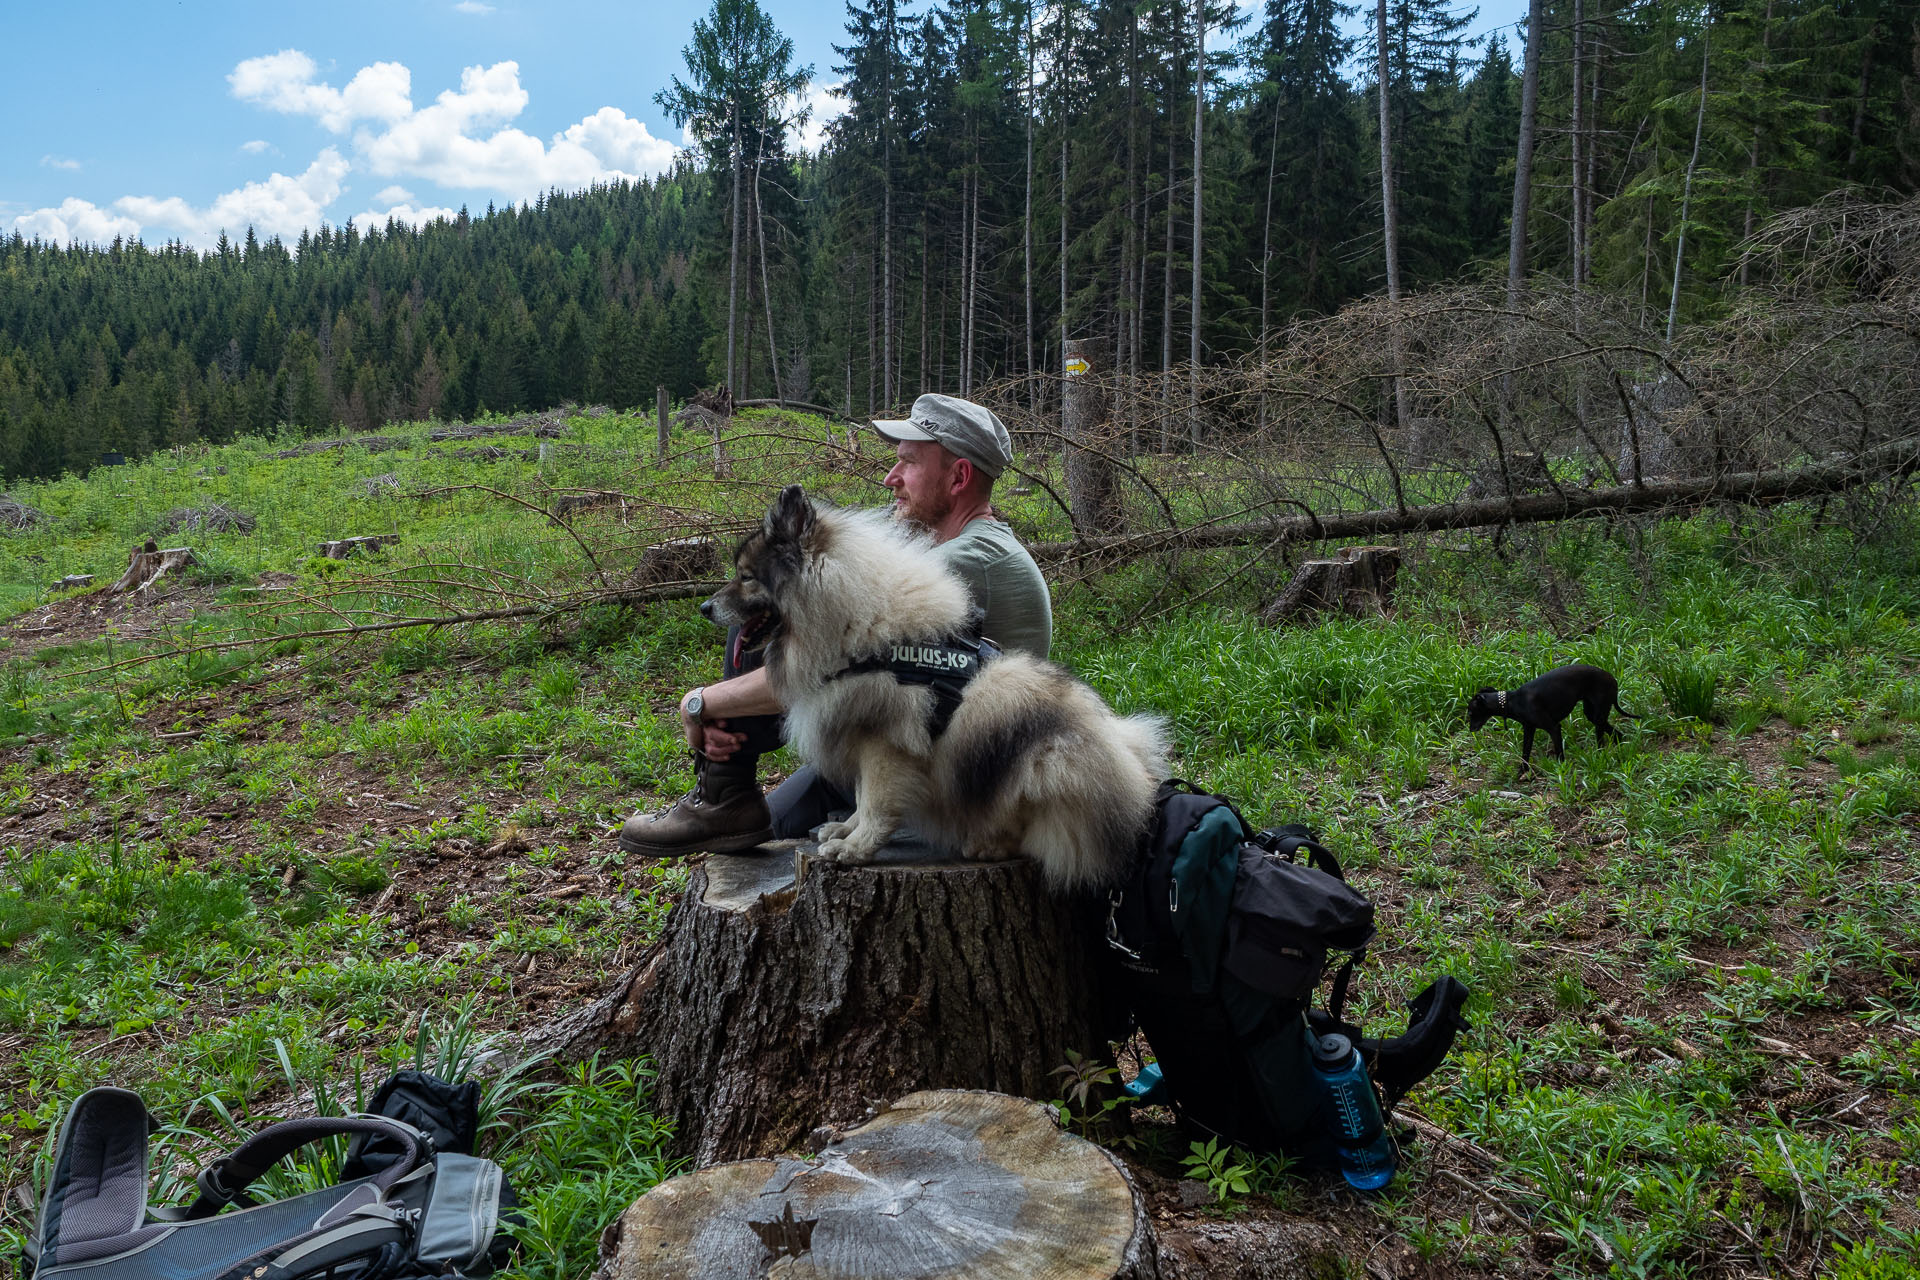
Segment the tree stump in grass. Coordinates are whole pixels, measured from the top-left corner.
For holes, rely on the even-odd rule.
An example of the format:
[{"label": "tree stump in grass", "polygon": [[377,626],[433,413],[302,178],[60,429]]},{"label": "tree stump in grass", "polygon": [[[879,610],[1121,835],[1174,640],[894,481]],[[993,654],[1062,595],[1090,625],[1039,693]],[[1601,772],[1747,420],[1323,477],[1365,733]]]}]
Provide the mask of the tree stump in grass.
[{"label": "tree stump in grass", "polygon": [[400,539],[398,534],[382,534],[361,536],[325,541],[318,544],[318,555],[325,559],[343,560],[353,555],[378,551],[388,546],[397,545]]},{"label": "tree stump in grass", "polygon": [[130,563],[124,574],[105,591],[107,595],[118,595],[149,588],[168,571],[200,563],[191,548],[183,547],[162,549],[150,541],[142,546],[133,548],[130,553]]},{"label": "tree stump in grass", "polygon": [[843,867],[820,859],[809,842],[784,841],[750,855],[713,856],[697,869],[659,938],[622,986],[553,1037],[575,1052],[594,1047],[649,1056],[657,1072],[653,1105],[675,1120],[677,1146],[701,1164],[787,1150],[819,1126],[855,1123],[878,1101],[920,1088],[979,1088],[1044,1100],[1060,1096],[1059,1068],[1073,1051],[1087,1056],[1103,1050],[1098,962],[1102,915],[1091,903],[1050,897],[1032,861],[956,862],[917,842],[896,841],[870,866]]},{"label": "tree stump in grass", "polygon": [[831,1140],[814,1159],[755,1159],[714,1166],[661,1183],[634,1203],[604,1236],[598,1280],[647,1280],[814,1275],[856,1278],[967,1277],[971,1280],[1148,1280],[1157,1274],[1153,1236],[1139,1195],[1120,1162],[1094,1144],[1060,1131],[1047,1107],[1001,1094],[965,1090],[910,1093],[864,1125]]},{"label": "tree stump in grass", "polygon": [[1342,547],[1333,558],[1304,561],[1284,591],[1262,611],[1263,621],[1270,625],[1282,625],[1319,612],[1332,612],[1354,617],[1381,617],[1391,609],[1401,555],[1400,548],[1389,546]]}]

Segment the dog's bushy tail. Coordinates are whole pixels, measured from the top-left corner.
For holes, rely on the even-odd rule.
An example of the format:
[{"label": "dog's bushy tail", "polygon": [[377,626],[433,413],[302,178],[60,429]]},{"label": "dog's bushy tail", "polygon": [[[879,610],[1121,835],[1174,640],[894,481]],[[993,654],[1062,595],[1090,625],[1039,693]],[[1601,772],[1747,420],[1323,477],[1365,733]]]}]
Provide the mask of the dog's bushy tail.
[{"label": "dog's bushy tail", "polygon": [[1152,817],[1155,792],[1168,773],[1165,727],[1161,718],[1145,715],[1117,717],[1089,689],[1082,692],[1098,709],[1081,730],[1054,741],[1032,761],[1024,789],[1030,815],[1023,850],[1040,862],[1050,887],[1058,891],[1105,888],[1125,876]]}]

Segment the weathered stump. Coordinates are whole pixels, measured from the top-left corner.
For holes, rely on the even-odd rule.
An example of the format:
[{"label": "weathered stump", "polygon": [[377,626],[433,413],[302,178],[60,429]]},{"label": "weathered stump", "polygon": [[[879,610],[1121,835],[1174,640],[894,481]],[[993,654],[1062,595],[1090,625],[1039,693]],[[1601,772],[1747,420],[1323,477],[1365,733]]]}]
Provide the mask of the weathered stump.
[{"label": "weathered stump", "polygon": [[1148,1280],[1156,1275],[1154,1241],[1141,1198],[1121,1163],[1096,1145],[1061,1131],[1046,1107],[996,1093],[929,1090],[908,1095],[870,1121],[832,1141],[814,1159],[757,1159],[715,1166],[666,1181],[637,1200],[604,1236],[598,1280],[651,1280],[816,1275],[855,1278],[968,1277],[972,1280]]},{"label": "weathered stump", "polygon": [[162,549],[150,540],[142,546],[131,549],[129,567],[118,580],[107,589],[106,595],[118,595],[149,588],[170,570],[200,563],[191,548],[185,547]]},{"label": "weathered stump", "polygon": [[1484,463],[1476,470],[1463,494],[1463,500],[1472,501],[1498,497],[1512,497],[1545,491],[1551,487],[1546,456],[1538,452],[1514,450],[1504,454],[1504,467],[1500,458]]},{"label": "weathered stump", "polygon": [[1100,914],[1092,903],[1050,897],[1033,862],[965,863],[946,860],[925,845],[897,841],[870,867],[843,867],[821,860],[808,842],[776,842],[755,855],[712,856],[696,872],[658,940],[623,986],[556,1033],[565,1046],[647,1054],[656,1070],[654,1105],[675,1120],[677,1145],[701,1164],[787,1150],[817,1127],[858,1121],[874,1101],[920,1088],[970,1087],[1047,1100],[1061,1091],[1053,1072],[1074,1051],[1087,1056],[1103,1050],[1098,958]]},{"label": "weathered stump", "polygon": [[574,513],[610,506],[620,506],[624,517],[625,511],[626,495],[620,491],[587,490],[558,495],[548,507],[550,524],[560,524]]},{"label": "weathered stump", "polygon": [[647,546],[629,578],[630,585],[637,587],[670,583],[715,580],[724,577],[719,546],[713,538],[695,535],[673,539]]},{"label": "weathered stump", "polygon": [[326,559],[343,560],[352,555],[373,551],[392,545],[397,545],[400,540],[398,534],[384,534],[351,537],[318,543],[318,554]]},{"label": "weathered stump", "polygon": [[1390,546],[1358,546],[1341,548],[1332,559],[1303,561],[1285,590],[1263,610],[1262,618],[1268,625],[1282,625],[1317,612],[1335,612],[1354,617],[1384,617],[1391,609],[1401,555],[1400,548]]}]

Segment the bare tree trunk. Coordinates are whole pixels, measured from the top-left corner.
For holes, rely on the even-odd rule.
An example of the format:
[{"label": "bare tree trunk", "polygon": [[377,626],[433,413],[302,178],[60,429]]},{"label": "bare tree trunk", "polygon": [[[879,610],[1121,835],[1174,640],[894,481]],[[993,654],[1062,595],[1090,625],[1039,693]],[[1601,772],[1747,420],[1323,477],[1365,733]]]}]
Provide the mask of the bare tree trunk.
[{"label": "bare tree trunk", "polygon": [[[1748,175],[1749,191],[1744,210],[1743,240],[1752,237],[1755,215],[1752,187],[1759,167],[1759,153],[1761,138],[1760,119],[1756,116],[1751,133]],[[1761,60],[1758,69],[1759,75],[1763,82],[1768,72],[1773,0],[1768,0],[1762,30]],[[1748,285],[1749,259],[1742,256],[1738,279],[1742,289]]]},{"label": "bare tree trunk", "polygon": [[1519,131],[1510,233],[1508,284],[1508,307],[1513,310],[1519,310],[1524,293],[1533,154],[1539,91],[1539,69],[1544,21],[1542,0],[1530,0],[1520,111]]},{"label": "bare tree trunk", "polygon": [[[1283,98],[1275,91],[1273,133],[1270,143],[1269,162],[1265,192],[1263,217],[1258,352],[1263,369],[1269,354],[1270,316],[1270,280],[1272,261],[1271,232],[1272,208],[1277,162],[1277,154]],[[1258,423],[1261,429],[1265,429],[1268,401],[1263,382],[1263,389],[1258,402]]]},{"label": "bare tree trunk", "polygon": [[1162,401],[1160,450],[1165,453],[1170,447],[1171,422],[1170,391],[1174,323],[1173,280],[1176,167],[1177,150],[1174,124],[1170,115],[1168,137],[1168,156],[1163,267],[1163,306],[1161,382],[1161,397]]},{"label": "bare tree trunk", "polygon": [[1196,88],[1194,101],[1192,233],[1193,237],[1191,260],[1189,429],[1193,441],[1198,445],[1202,434],[1199,410],[1199,395],[1202,330],[1201,270],[1203,239],[1202,197],[1203,193],[1203,136],[1204,132],[1206,0],[1195,0],[1196,46]]},{"label": "bare tree trunk", "polygon": [[1570,212],[1571,246],[1571,286],[1577,295],[1583,284],[1582,254],[1584,246],[1583,225],[1583,127],[1584,21],[1583,0],[1573,0],[1571,121],[1570,130],[1571,158],[1571,189]]},{"label": "bare tree trunk", "polygon": [[[1068,215],[1069,193],[1069,113],[1063,109],[1061,114],[1060,135],[1059,282],[1059,325],[1063,348],[1069,337],[1068,292]],[[1054,73],[1061,79],[1061,93],[1066,94],[1071,75],[1071,0],[1066,0],[1061,4],[1062,46],[1061,59]],[[1062,401],[1062,428],[1065,432],[1064,395]]]},{"label": "bare tree trunk", "polygon": [[[1024,262],[1023,284],[1025,299],[1025,344],[1026,372],[1030,378],[1037,371],[1034,348],[1035,343],[1033,273],[1034,218],[1033,213],[1034,167],[1034,84],[1035,38],[1033,27],[1033,7],[1028,3],[1025,19],[1027,47],[1027,90],[1025,108],[1026,141],[1025,166]],[[1036,384],[1034,396],[1040,395]]]},{"label": "bare tree trunk", "polygon": [[1121,522],[1117,486],[1110,455],[1109,403],[1104,384],[1108,369],[1106,344],[1100,339],[1068,340],[1064,350],[1063,404],[1066,442],[1065,463],[1070,520],[1076,532],[1120,530]]},{"label": "bare tree trunk", "polygon": [[1683,188],[1683,199],[1666,330],[1666,342],[1671,343],[1675,333],[1687,224],[1690,213],[1691,186],[1699,153],[1707,93],[1710,27],[1702,27],[1702,71],[1693,148],[1686,170]]},{"label": "bare tree trunk", "polygon": [[754,176],[753,196],[755,207],[755,219],[761,275],[761,284],[769,344],[769,358],[776,400],[786,400],[779,367],[780,355],[776,338],[770,286],[770,269],[765,241],[764,210],[762,202],[761,171],[764,159],[764,134],[761,146],[757,151]]},{"label": "bare tree trunk", "polygon": [[1850,170],[1856,163],[1862,139],[1873,66],[1873,57],[1878,28],[1877,21],[1869,26],[1865,39],[1859,76],[1859,93],[1850,133],[1850,144],[1847,163]]},{"label": "bare tree trunk", "polygon": [[736,101],[732,113],[732,140],[731,144],[732,182],[731,237],[729,273],[726,385],[730,395],[737,397],[739,389],[736,380],[736,307],[739,253],[742,213],[741,206],[741,171],[742,163],[738,106]]},{"label": "bare tree trunk", "polygon": [[[1401,297],[1398,236],[1390,121],[1387,0],[1376,0],[1376,32],[1378,47],[1379,144],[1383,201],[1383,242],[1388,300],[1397,304]],[[1397,321],[1391,327],[1392,385],[1397,427],[1404,431],[1411,417],[1406,389],[1401,375],[1404,359],[1400,330]]]},{"label": "bare tree trunk", "polygon": [[883,94],[885,116],[882,122],[883,150],[883,208],[882,212],[883,278],[882,284],[883,310],[882,322],[883,366],[881,381],[883,402],[890,410],[898,400],[895,376],[893,295],[895,278],[892,253],[893,193],[891,160],[892,148],[892,60],[895,51],[894,6],[890,0],[887,7],[885,36],[887,47],[883,67],[885,86]]}]

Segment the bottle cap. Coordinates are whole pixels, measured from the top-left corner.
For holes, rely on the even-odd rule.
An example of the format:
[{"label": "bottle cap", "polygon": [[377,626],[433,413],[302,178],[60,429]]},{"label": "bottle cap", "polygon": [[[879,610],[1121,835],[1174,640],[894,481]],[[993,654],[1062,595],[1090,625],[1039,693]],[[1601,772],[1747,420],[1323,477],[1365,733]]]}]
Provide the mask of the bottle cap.
[{"label": "bottle cap", "polygon": [[1344,1035],[1338,1032],[1315,1038],[1313,1051],[1315,1062],[1321,1069],[1331,1071],[1344,1067],[1353,1055],[1352,1042]]}]

